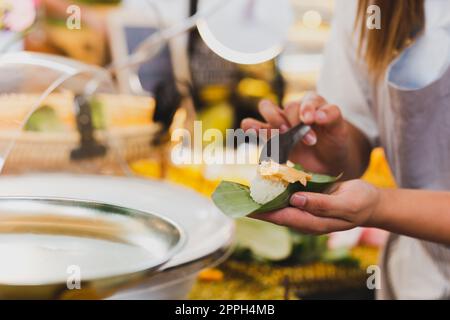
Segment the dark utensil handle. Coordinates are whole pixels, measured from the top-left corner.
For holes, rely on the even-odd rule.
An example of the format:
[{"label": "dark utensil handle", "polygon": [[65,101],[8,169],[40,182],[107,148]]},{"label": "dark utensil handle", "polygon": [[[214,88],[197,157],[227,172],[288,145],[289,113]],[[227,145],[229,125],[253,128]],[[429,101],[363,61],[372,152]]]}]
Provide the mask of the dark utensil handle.
[{"label": "dark utensil handle", "polygon": [[291,129],[292,133],[292,146],[293,146],[307,134],[311,129],[312,128],[308,125],[301,123]]}]

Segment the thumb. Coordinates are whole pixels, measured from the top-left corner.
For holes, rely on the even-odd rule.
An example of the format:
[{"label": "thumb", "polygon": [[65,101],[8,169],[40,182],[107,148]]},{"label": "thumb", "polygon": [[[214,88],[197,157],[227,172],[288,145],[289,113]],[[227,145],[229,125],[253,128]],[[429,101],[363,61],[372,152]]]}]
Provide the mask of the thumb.
[{"label": "thumb", "polygon": [[325,194],[305,192],[298,192],[293,194],[290,200],[291,205],[298,208],[306,211],[314,215],[322,217],[336,217],[338,213],[342,211],[343,207],[340,200],[337,196]]},{"label": "thumb", "polygon": [[344,125],[344,119],[340,110],[336,105],[330,104],[326,104],[318,109],[315,114],[315,123],[322,126],[326,127],[330,129]]}]

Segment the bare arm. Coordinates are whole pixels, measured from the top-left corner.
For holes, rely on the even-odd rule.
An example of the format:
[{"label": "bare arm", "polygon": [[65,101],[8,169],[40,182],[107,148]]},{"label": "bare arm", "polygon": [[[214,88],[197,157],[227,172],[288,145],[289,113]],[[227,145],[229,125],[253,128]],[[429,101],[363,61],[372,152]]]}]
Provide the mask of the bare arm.
[{"label": "bare arm", "polygon": [[330,194],[324,194],[301,192],[294,194],[291,199],[291,207],[273,212],[256,215],[253,217],[294,228],[306,233],[319,234],[345,230],[358,226],[376,227],[396,233],[443,244],[450,245],[450,192],[398,189],[379,189],[361,180],[351,180],[337,185],[336,189]]},{"label": "bare arm", "polygon": [[380,190],[380,200],[373,214],[372,221],[368,221],[374,226],[396,233],[431,241],[450,245],[450,192],[443,192],[416,190],[399,189],[397,190]]}]

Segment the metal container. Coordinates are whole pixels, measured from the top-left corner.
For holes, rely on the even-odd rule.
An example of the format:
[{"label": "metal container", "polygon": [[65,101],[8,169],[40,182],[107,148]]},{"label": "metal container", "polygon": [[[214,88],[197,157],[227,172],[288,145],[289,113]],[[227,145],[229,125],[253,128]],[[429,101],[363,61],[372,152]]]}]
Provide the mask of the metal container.
[{"label": "metal container", "polygon": [[0,294],[1,299],[97,299],[109,297],[120,289],[138,285],[152,278],[185,244],[187,237],[180,227],[171,221],[153,214],[98,202],[50,198],[0,197]]},{"label": "metal container", "polygon": [[35,174],[33,175],[9,176],[0,177],[0,194],[9,196],[60,197],[72,197],[84,199],[96,202],[109,203],[146,212],[152,212],[177,222],[185,232],[188,238],[185,246],[154,276],[132,286],[122,289],[110,298],[115,299],[186,299],[197,274],[203,268],[214,266],[228,256],[233,239],[234,231],[233,221],[225,216],[206,198],[189,189],[158,181],[134,178],[65,174]]}]

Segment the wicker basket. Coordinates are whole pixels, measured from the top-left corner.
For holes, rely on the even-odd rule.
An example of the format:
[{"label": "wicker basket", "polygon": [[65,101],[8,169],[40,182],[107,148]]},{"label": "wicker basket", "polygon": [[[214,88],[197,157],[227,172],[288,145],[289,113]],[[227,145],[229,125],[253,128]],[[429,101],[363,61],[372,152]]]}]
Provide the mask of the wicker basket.
[{"label": "wicker basket", "polygon": [[[15,144],[5,164],[4,173],[20,173],[34,171],[69,171],[73,172],[96,171],[100,173],[113,173],[110,168],[118,168],[125,163],[148,157],[161,157],[162,147],[153,146],[152,140],[160,127],[155,124],[137,127],[121,128],[96,132],[96,140],[108,148],[105,156],[83,160],[71,160],[70,153],[79,146],[79,135],[75,132],[70,132],[63,135],[47,133],[25,132],[15,139]],[[0,145],[6,145],[16,135],[12,132],[0,132]]]},{"label": "wicker basket", "polygon": [[[16,141],[6,161],[3,173],[13,174],[35,171],[62,171],[90,173],[117,174],[123,174],[125,170],[124,165],[135,160],[145,158],[161,158],[164,148],[154,145],[153,141],[161,126],[150,121],[153,111],[153,104],[146,108],[142,107],[141,97],[116,96],[104,95],[100,98],[105,102],[108,120],[108,130],[97,130],[94,134],[96,141],[108,148],[104,156],[82,160],[72,160],[70,155],[73,150],[79,147],[80,136],[74,125],[73,106],[73,95],[69,93],[50,95],[41,105],[48,104],[55,108],[58,115],[69,129],[63,132],[37,132],[25,131],[21,132],[12,128],[10,124],[24,114],[31,101],[35,101],[35,95],[5,95],[0,98],[0,111],[5,125],[0,125],[0,148],[7,148],[11,141]],[[139,117],[147,119],[147,123],[139,124]]]}]

